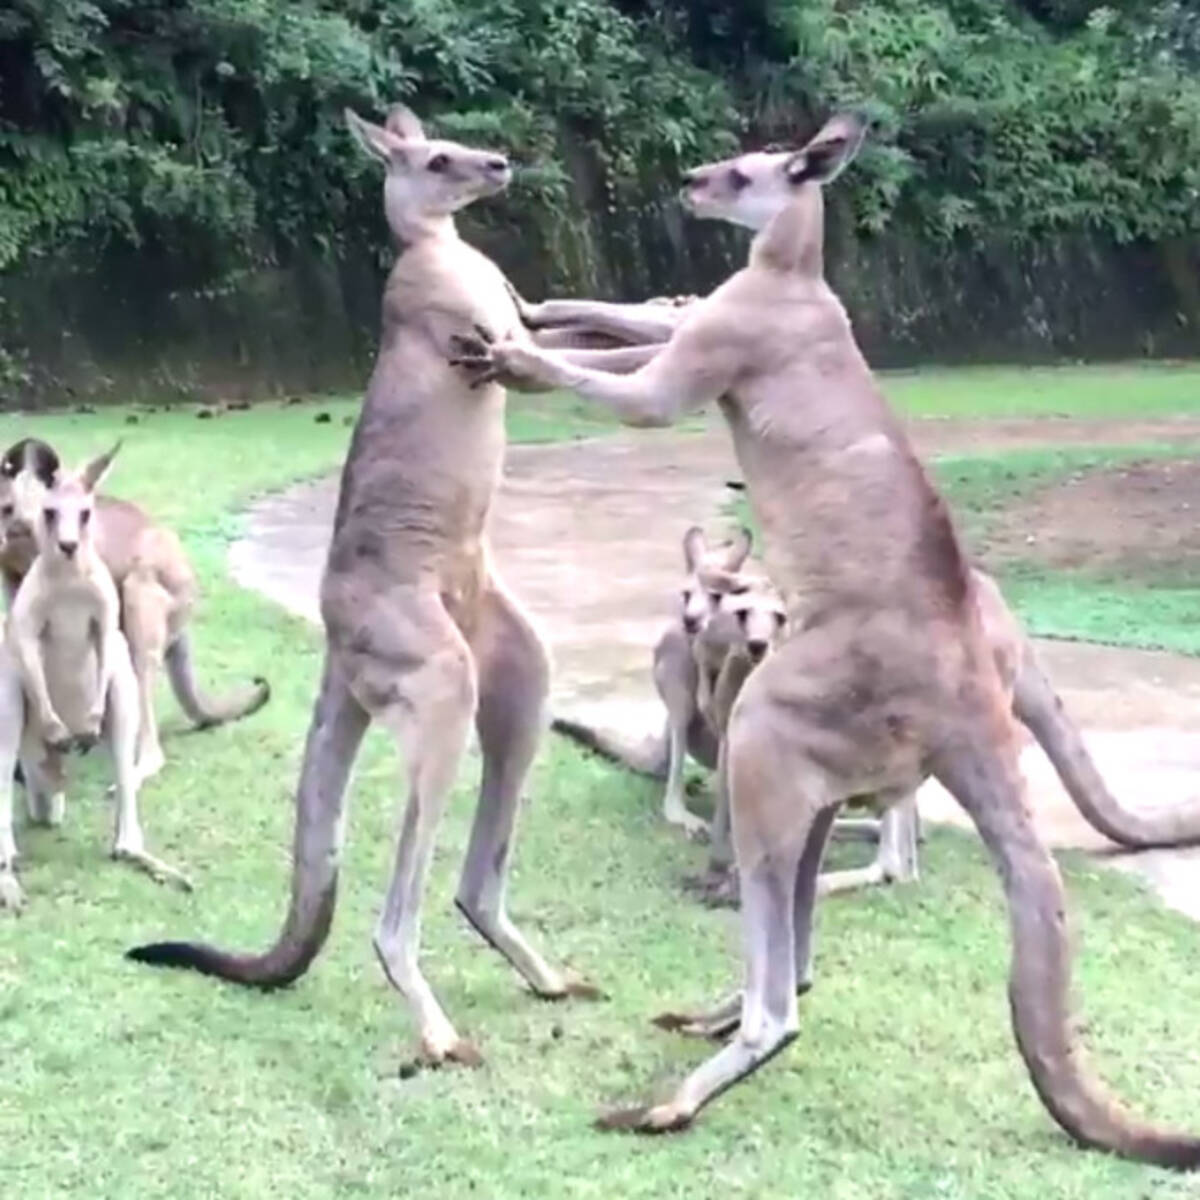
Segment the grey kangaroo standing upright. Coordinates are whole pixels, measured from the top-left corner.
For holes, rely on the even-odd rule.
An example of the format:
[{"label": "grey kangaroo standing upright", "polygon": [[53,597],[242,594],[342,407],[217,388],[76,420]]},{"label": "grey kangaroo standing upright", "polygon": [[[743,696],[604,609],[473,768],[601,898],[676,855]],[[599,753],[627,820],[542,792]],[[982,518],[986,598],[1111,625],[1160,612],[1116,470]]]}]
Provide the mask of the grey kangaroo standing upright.
[{"label": "grey kangaroo standing upright", "polygon": [[[607,1113],[602,1125],[653,1133],[686,1127],[703,1107],[779,1053],[800,1032],[798,993],[811,982],[813,918],[821,856],[840,805],[868,794],[884,806],[903,800],[930,774],[939,779],[970,814],[998,870],[1008,905],[1012,946],[1009,997],[1014,1035],[1037,1093],[1055,1120],[1079,1143],[1169,1167],[1200,1167],[1200,1136],[1139,1121],[1112,1097],[1090,1070],[1070,1009],[1071,954],[1061,876],[1035,831],[1020,768],[1013,708],[1002,678],[979,611],[977,589],[944,500],[935,490],[855,343],[847,313],[824,279],[822,189],[854,157],[866,132],[861,119],[834,117],[810,142],[786,156],[752,155],[699,168],[688,175],[683,201],[698,215],[724,215],[770,207],[776,214],[755,238],[747,266],[687,311],[668,343],[648,365],[626,376],[581,368],[524,341],[455,347],[460,366],[543,387],[566,387],[613,410],[629,424],[667,425],[688,410],[717,402],[725,416],[764,542],[769,575],[786,597],[790,633],[747,680],[732,710],[723,752],[742,902],[743,986],[718,1009],[738,1018],[734,1039],[685,1078],[665,1101]],[[1200,801],[1140,821],[1147,834],[1194,840],[1200,833]]]},{"label": "grey kangaroo standing upright", "polygon": [[505,891],[519,799],[543,726],[550,662],[539,636],[495,573],[486,526],[505,454],[505,391],[498,385],[475,389],[446,363],[450,333],[480,327],[499,337],[527,337],[501,270],[458,236],[452,213],[472,201],[501,191],[510,179],[509,163],[500,155],[426,137],[416,116],[398,106],[381,128],[347,112],[348,123],[362,145],[386,165],[385,206],[390,228],[404,247],[385,288],[380,350],[344,469],[320,596],[327,648],[297,791],[291,904],[277,944],[262,955],[238,955],[191,943],[161,943],[132,949],[129,958],[157,965],[184,966],[244,984],[272,987],[291,983],[307,969],[327,937],[335,905],[347,782],[362,738],[372,718],[392,733],[407,766],[408,792],[390,885],[374,936],[375,950],[388,978],[409,1002],[418,1026],[421,1062],[478,1063],[480,1052],[451,1025],[418,966],[421,904],[437,827],[474,721],[484,761],[478,803],[456,901],[467,920],[545,998],[596,994],[594,988],[547,963],[507,917]]}]

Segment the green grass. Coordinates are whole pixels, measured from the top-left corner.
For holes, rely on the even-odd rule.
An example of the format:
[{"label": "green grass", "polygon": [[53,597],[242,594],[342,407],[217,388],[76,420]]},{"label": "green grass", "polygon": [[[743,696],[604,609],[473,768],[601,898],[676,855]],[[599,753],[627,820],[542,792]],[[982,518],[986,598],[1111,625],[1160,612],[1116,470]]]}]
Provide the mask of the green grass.
[{"label": "green grass", "polygon": [[1065,367],[1033,367],[924,368],[917,371],[879,373],[886,394],[908,415],[924,417],[998,418],[1064,416],[1099,418],[1150,417],[1200,413],[1200,365],[1191,362]]},{"label": "green grass", "polygon": [[[1052,568],[1031,558],[1016,557],[999,564],[996,572],[1008,600],[1033,634],[1200,654],[1200,581],[1186,564],[1167,561],[1144,568],[1138,577],[1084,568]],[[1112,470],[1128,463],[1193,457],[1195,451],[1163,443],[1113,447],[1055,448],[1011,452],[983,458],[945,458],[935,463],[935,475],[952,505],[969,545],[986,545],[988,529],[1005,505],[1062,480],[1094,471]]]},{"label": "green grass", "polygon": [[[254,494],[331,467],[341,458],[349,404],[330,403],[331,424],[314,425],[312,408],[262,409],[206,422],[158,413],[127,429],[119,415],[0,421],[0,445],[29,430],[50,438],[71,458],[103,446],[116,430],[129,436],[111,486],[178,525],[204,576],[195,636],[201,673],[214,686],[268,672],[275,696],[261,714],[228,729],[166,737],[167,769],[142,792],[150,847],[190,869],[199,885],[191,897],[160,888],[104,857],[111,824],[100,763],[83,764],[62,831],[19,830],[30,907],[20,921],[0,920],[0,1131],[6,1192],[14,1197],[489,1197],[821,1196],[839,1200],[1166,1198],[1197,1194],[1188,1180],[1071,1147],[1042,1110],[1026,1080],[1007,1027],[1005,926],[996,880],[973,840],[945,831],[929,836],[920,886],[831,901],[819,913],[818,987],[803,1003],[802,1037],[752,1081],[718,1101],[689,1135],[651,1142],[597,1133],[588,1126],[596,1107],[676,1079],[708,1050],[654,1031],[645,1019],[663,1005],[702,1002],[726,990],[738,974],[735,919],[681,900],[676,880],[703,856],[660,825],[653,789],[549,741],[536,766],[511,888],[513,916],[546,948],[610,990],[608,1003],[549,1006],[534,1001],[453,912],[450,901],[471,815],[474,757],[454,796],[436,855],[425,926],[425,969],[453,1018],[483,1045],[487,1067],[398,1078],[396,1067],[412,1053],[408,1013],[377,970],[368,939],[388,872],[400,783],[391,747],[372,733],[356,776],[338,917],[326,953],[295,988],[268,996],[125,963],[125,947],[157,936],[204,935],[231,946],[261,947],[274,937],[286,896],[293,787],[319,666],[318,633],[226,581],[223,552],[240,524],[232,508]],[[1144,1112],[1181,1122],[1193,1119],[1200,1088],[1195,927],[1147,898],[1135,883],[1067,855],[1066,874],[1082,936],[1079,982],[1089,1042],[1112,1086]],[[167,735],[179,719],[164,699]],[[552,417],[524,433],[547,434]]]}]

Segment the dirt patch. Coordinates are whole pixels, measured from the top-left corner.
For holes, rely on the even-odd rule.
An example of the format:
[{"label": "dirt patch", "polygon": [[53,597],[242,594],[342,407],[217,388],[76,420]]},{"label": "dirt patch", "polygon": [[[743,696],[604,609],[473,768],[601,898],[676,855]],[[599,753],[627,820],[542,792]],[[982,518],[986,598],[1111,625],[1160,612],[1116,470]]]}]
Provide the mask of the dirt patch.
[{"label": "dirt patch", "polygon": [[925,418],[911,421],[907,427],[921,455],[981,455],[1041,447],[1084,447],[1130,445],[1154,442],[1185,445],[1192,443],[1200,444],[1200,417],[1180,416],[1146,419],[1083,419],[1063,417],[997,419]]},{"label": "dirt patch", "polygon": [[1076,473],[1009,503],[990,520],[979,550],[988,565],[997,566],[1018,559],[1056,569],[1086,569],[1095,573],[1162,578],[1165,569],[1172,576],[1200,577],[1200,462],[1147,460],[1106,469]]}]

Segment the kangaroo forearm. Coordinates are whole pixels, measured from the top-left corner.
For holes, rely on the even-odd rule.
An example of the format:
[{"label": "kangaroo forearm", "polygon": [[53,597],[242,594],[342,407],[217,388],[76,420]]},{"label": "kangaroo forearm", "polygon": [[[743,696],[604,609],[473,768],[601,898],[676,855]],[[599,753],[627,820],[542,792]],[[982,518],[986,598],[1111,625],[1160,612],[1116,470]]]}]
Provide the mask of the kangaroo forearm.
[{"label": "kangaroo forearm", "polygon": [[660,344],[641,345],[606,349],[575,349],[561,352],[561,356],[573,366],[617,375],[632,373],[650,362],[660,352]]},{"label": "kangaroo forearm", "polygon": [[540,378],[554,386],[573,390],[582,397],[611,411],[624,423],[638,427],[668,426],[677,421],[687,407],[685,398],[668,388],[658,387],[639,369],[630,374],[615,374],[571,363],[565,354],[560,353],[547,360],[549,368]]},{"label": "kangaroo forearm", "polygon": [[36,638],[31,639],[24,631],[17,629],[12,640],[12,649],[22,684],[35,710],[39,722],[44,725],[52,722],[58,718],[50,697],[39,646]]},{"label": "kangaroo forearm", "polygon": [[667,304],[624,304],[587,300],[552,300],[528,307],[527,312],[533,328],[569,327],[609,336],[628,344],[646,344],[667,342],[689,306]]}]

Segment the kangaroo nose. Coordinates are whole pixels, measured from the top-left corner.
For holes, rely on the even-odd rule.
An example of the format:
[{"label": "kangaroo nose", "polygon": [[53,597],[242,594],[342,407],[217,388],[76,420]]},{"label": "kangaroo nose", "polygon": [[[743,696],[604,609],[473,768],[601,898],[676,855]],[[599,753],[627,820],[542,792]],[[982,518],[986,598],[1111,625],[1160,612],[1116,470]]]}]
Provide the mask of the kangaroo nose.
[{"label": "kangaroo nose", "polygon": [[695,633],[699,627],[699,620],[693,616],[687,615],[683,618],[683,626],[686,633]]},{"label": "kangaroo nose", "polygon": [[767,644],[763,641],[753,640],[748,642],[748,652],[753,661],[758,662],[762,660],[766,653],[767,649]]},{"label": "kangaroo nose", "polygon": [[65,557],[69,559],[74,557],[78,546],[77,541],[59,541],[59,548]]},{"label": "kangaroo nose", "polygon": [[488,160],[486,165],[488,169],[498,174],[506,173],[509,169],[509,164],[507,159],[501,156],[496,156]]}]

